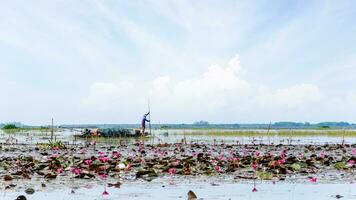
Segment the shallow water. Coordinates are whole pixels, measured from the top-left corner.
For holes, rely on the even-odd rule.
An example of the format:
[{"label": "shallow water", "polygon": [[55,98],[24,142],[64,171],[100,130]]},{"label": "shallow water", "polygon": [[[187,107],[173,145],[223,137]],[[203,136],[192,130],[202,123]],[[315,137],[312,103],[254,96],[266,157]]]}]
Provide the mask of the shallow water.
[{"label": "shallow water", "polygon": [[[155,179],[150,182],[141,180],[131,181],[123,181],[121,188],[116,188],[108,187],[109,196],[102,196],[105,183],[95,180],[79,180],[57,179],[50,182],[46,182],[47,187],[41,187],[42,178],[34,178],[31,180],[14,180],[13,183],[18,185],[14,188],[10,189],[4,189],[9,183],[1,180],[0,200],[13,200],[19,195],[24,195],[31,200],[42,200],[53,199],[64,200],[74,199],[78,200],[105,199],[187,199],[187,193],[190,189],[197,194],[198,198],[207,199],[248,199],[252,200],[267,199],[279,199],[288,200],[301,199],[305,200],[330,199],[335,199],[335,195],[342,195],[345,200],[352,199],[356,199],[356,184],[350,183],[350,179],[335,176],[334,178],[324,178],[329,180],[323,182],[322,177],[319,173],[317,184],[309,183],[307,178],[303,178],[302,181],[279,181],[274,184],[270,181],[256,181],[257,192],[252,192],[253,182],[236,180],[232,177],[164,177]],[[292,137],[286,136],[274,135],[269,137],[265,135],[247,136],[214,136],[201,134],[184,134],[186,130],[168,130],[168,136],[164,135],[165,130],[155,130],[155,143],[161,142],[174,143],[186,138],[187,142],[224,143],[232,143],[249,144],[253,143],[260,144],[267,144],[271,143],[278,144],[313,144],[340,143],[345,139],[344,143],[356,144],[356,137],[326,136],[319,135],[293,136]],[[6,133],[0,130],[0,143],[12,143],[33,144],[47,142],[50,138],[50,132],[29,131],[25,131],[13,133]],[[79,131],[63,130],[55,133],[56,139],[72,144],[82,144],[86,140],[73,137]],[[97,143],[108,144],[117,144],[124,139],[117,138],[111,139],[99,139]],[[29,187],[35,188],[35,193],[31,195],[25,194],[25,189]],[[195,130],[188,130],[194,133]],[[110,180],[112,183],[116,180]],[[127,141],[135,140],[134,138]],[[12,154],[15,152],[7,152]],[[74,193],[70,192],[74,189]],[[334,172],[331,174],[338,174]]]},{"label": "shallow water", "polygon": [[270,182],[261,183],[256,185],[258,192],[252,192],[253,184],[239,183],[223,183],[212,185],[210,181],[204,182],[199,182],[193,181],[176,182],[173,184],[157,181],[149,183],[145,182],[138,182],[121,185],[121,188],[107,188],[109,196],[101,196],[104,189],[103,185],[98,185],[94,183],[89,183],[84,187],[75,190],[75,194],[71,193],[71,188],[67,186],[53,188],[42,188],[39,186],[33,188],[37,191],[32,195],[28,195],[20,190],[14,190],[0,191],[0,198],[4,200],[13,200],[20,194],[25,195],[28,199],[39,200],[56,199],[60,200],[75,199],[79,200],[98,199],[135,199],[139,200],[146,199],[187,199],[187,192],[190,190],[194,191],[198,198],[215,200],[238,199],[248,199],[252,200],[267,199],[271,200],[275,199],[292,200],[296,199],[313,200],[322,200],[335,199],[335,195],[342,195],[345,200],[356,198],[355,184],[322,184],[300,183],[296,184],[290,183],[279,183],[273,184]]},{"label": "shallow water", "polygon": [[[265,134],[266,130],[247,130],[255,133],[255,135],[248,136],[242,135],[238,135],[239,131],[247,131],[245,130],[177,130],[172,129],[168,130],[153,130],[154,137],[151,137],[150,141],[157,143],[159,142],[164,143],[175,143],[180,142],[185,138],[187,142],[222,143],[232,143],[249,144],[253,143],[258,144],[325,144],[327,143],[332,144],[341,143],[352,144],[356,143],[356,137],[348,136],[336,136],[322,135],[323,130],[290,130],[291,134],[289,135],[279,135],[277,134],[279,130],[271,130],[269,136]],[[26,144],[47,143],[51,137],[51,133],[42,131],[21,131],[8,133],[0,130],[0,143],[19,143]],[[64,129],[54,133],[54,139],[62,141],[71,144],[76,144],[85,142],[85,138],[74,137],[80,133],[80,130],[72,130]],[[117,144],[123,141],[129,142],[131,141],[135,141],[135,139],[112,138],[100,138],[97,142],[108,144]],[[238,132],[232,135],[223,135],[219,136],[219,132],[228,132],[232,131]],[[301,132],[303,131],[307,131],[311,134],[303,135],[293,135],[294,132]],[[210,135],[212,131],[217,134]],[[351,131],[356,131],[356,130],[348,130]],[[167,135],[163,133],[169,133]],[[314,136],[313,133],[317,133]]]}]

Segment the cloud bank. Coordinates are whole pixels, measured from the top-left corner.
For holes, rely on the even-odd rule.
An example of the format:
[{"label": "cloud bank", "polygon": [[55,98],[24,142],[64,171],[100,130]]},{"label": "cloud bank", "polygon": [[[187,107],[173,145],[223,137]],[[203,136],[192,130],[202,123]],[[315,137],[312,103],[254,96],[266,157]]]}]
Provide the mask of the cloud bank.
[{"label": "cloud bank", "polygon": [[[239,56],[237,55],[223,65],[219,65],[215,64],[207,67],[205,72],[198,76],[189,79],[177,80],[171,75],[159,76],[152,80],[130,80],[114,81],[96,82],[91,85],[89,89],[88,94],[82,101],[82,106],[89,108],[94,108],[99,111],[132,112],[143,112],[146,105],[149,100],[156,116],[161,121],[179,119],[182,121],[188,121],[202,119],[218,120],[218,118],[224,115],[228,115],[239,119],[240,114],[248,112],[280,110],[293,112],[320,102],[321,98],[321,92],[317,85],[305,83],[297,84],[282,88],[272,89],[268,86],[264,85],[257,85],[240,77],[244,70],[241,65]],[[158,117],[161,115],[166,117]]]}]

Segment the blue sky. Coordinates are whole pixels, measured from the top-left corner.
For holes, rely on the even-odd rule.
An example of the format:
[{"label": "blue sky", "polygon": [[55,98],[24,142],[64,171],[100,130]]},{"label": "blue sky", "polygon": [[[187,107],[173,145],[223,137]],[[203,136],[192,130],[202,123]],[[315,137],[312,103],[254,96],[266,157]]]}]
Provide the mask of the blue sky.
[{"label": "blue sky", "polygon": [[163,1],[111,1],[107,0],[87,1],[12,1],[3,2],[0,8],[0,90],[0,122],[21,121],[27,124],[47,124],[53,116],[57,123],[137,123],[147,108],[147,102],[150,98],[153,122],[161,123],[176,123],[203,120],[219,123],[239,123],[281,121],[345,121],[356,122],[356,1]]}]

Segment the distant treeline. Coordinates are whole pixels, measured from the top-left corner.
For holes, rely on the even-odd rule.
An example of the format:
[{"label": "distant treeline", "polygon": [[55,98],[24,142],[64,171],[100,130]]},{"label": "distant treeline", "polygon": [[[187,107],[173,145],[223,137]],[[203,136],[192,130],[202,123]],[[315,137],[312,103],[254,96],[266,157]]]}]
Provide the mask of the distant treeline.
[{"label": "distant treeline", "polygon": [[[314,123],[314,124],[307,122],[277,122],[269,124],[237,124],[211,124],[205,121],[199,121],[191,124],[151,124],[151,128],[156,129],[269,129],[267,128],[276,129],[321,129],[336,128],[340,129],[344,128],[347,129],[356,128],[356,124],[352,124],[347,122],[328,122]],[[69,128],[73,129],[78,128],[140,128],[140,124],[74,124],[76,125],[68,124],[56,126],[54,127],[61,128]],[[38,128],[42,126],[28,126],[17,122],[10,124],[14,124],[18,127],[25,128]],[[2,128],[9,123],[1,123],[0,128]]]},{"label": "distant treeline", "polygon": [[[347,129],[356,128],[356,124],[352,124],[347,122],[325,122],[317,123],[313,124],[308,122],[300,123],[302,122],[277,122],[270,124],[214,124],[210,124],[204,121],[201,121],[190,124],[151,124],[152,129],[269,129],[267,128],[275,129],[316,129],[339,128],[343,128]],[[138,128],[141,126],[138,124],[85,124],[81,125],[61,125],[60,128]]]}]

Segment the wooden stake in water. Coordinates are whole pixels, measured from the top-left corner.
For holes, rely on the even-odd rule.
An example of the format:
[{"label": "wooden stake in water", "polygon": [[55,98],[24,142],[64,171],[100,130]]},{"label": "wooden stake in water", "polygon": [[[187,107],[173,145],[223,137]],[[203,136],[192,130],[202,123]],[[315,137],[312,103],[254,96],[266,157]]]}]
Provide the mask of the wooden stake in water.
[{"label": "wooden stake in water", "polygon": [[150,136],[151,134],[151,115],[150,106],[150,102],[148,99],[148,105],[149,119],[149,126]]},{"label": "wooden stake in water", "polygon": [[267,132],[268,140],[269,145],[271,145],[270,137],[269,133],[271,126],[271,121],[270,121]]},{"label": "wooden stake in water", "polygon": [[53,141],[54,130],[53,129],[53,117],[51,120],[51,140]]}]

